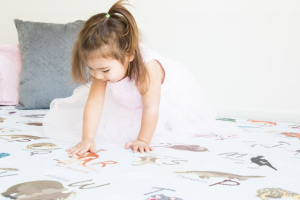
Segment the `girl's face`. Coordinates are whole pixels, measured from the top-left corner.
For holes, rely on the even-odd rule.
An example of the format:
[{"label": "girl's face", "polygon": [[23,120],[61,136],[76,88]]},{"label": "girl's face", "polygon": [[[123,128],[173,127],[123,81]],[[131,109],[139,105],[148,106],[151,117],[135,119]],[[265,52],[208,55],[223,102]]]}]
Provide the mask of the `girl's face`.
[{"label": "girl's face", "polygon": [[[118,61],[114,59],[108,59],[100,57],[96,57],[98,58],[91,59],[86,62],[86,64],[89,69],[90,74],[97,79],[101,79],[101,80],[113,83],[121,80],[126,77],[126,74],[128,66],[123,65]],[[129,60],[130,61],[132,61],[134,57],[131,57]]]}]

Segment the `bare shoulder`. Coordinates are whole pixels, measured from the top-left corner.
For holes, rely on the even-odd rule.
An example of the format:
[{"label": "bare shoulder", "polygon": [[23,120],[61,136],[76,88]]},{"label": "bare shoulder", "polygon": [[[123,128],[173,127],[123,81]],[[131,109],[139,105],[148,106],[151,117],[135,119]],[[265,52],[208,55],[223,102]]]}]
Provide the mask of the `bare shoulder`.
[{"label": "bare shoulder", "polygon": [[146,66],[148,70],[150,81],[149,87],[147,91],[142,97],[143,109],[149,109],[158,110],[160,101],[161,85],[161,78],[162,76],[161,67],[158,61],[154,60],[152,60],[148,62],[147,61]]},{"label": "bare shoulder", "polygon": [[[159,87],[160,86],[164,75],[163,74],[162,69],[158,61],[156,60],[152,60],[146,63],[145,64],[145,65],[148,71],[150,82],[150,87],[157,86],[155,87]],[[146,82],[144,82],[140,87],[144,88],[145,90],[146,86]],[[140,88],[139,91],[141,92]]]},{"label": "bare shoulder", "polygon": [[160,62],[155,59],[153,59],[146,63],[146,65],[150,74],[151,78],[150,76],[151,79],[156,79],[163,80],[164,78],[164,71],[160,63]]},{"label": "bare shoulder", "polygon": [[160,63],[155,59],[152,60],[148,61],[146,64],[147,67],[150,68],[155,68],[151,70],[159,70],[161,67]]}]

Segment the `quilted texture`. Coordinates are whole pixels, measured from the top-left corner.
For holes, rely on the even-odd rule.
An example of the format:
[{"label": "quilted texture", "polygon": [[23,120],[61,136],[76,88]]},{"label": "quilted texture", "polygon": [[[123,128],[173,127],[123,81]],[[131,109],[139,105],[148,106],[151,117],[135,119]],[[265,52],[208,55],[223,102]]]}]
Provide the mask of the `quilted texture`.
[{"label": "quilted texture", "polygon": [[79,31],[85,21],[78,20],[74,22],[65,24],[60,24],[36,22],[25,21],[14,19],[15,26],[18,32],[19,45],[22,59],[21,63],[22,67],[20,78],[19,95],[19,101],[16,108],[20,110],[31,109],[49,109],[50,104],[53,99],[71,96],[73,91],[79,84],[74,83],[71,78],[71,52]]}]

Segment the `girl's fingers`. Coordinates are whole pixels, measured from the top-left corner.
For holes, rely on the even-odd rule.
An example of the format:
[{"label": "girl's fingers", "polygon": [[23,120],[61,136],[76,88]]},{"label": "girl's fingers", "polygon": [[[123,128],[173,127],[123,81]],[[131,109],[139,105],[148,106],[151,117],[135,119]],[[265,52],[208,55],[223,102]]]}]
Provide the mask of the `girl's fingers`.
[{"label": "girl's fingers", "polygon": [[76,153],[79,152],[81,149],[82,148],[76,148],[72,153],[72,155],[78,154]]},{"label": "girl's fingers", "polygon": [[154,151],[154,148],[153,147],[149,147],[150,150],[153,151]]},{"label": "girl's fingers", "polygon": [[77,147],[72,147],[68,149],[68,153],[71,154],[76,148]]},{"label": "girl's fingers", "polygon": [[145,147],[141,146],[139,148],[140,153],[144,153],[144,148]]},{"label": "girl's fingers", "polygon": [[138,148],[138,146],[134,146],[133,149],[133,153],[136,153]]},{"label": "girl's fingers", "polygon": [[66,151],[70,151],[76,147],[74,146],[72,147],[71,147],[67,149],[66,150]]},{"label": "girl's fingers", "polygon": [[147,153],[149,153],[149,147],[145,147],[146,154]]},{"label": "girl's fingers", "polygon": [[95,145],[91,145],[90,150],[92,153],[95,153]]},{"label": "girl's fingers", "polygon": [[83,153],[87,152],[88,148],[82,148],[77,154],[77,155],[81,155]]},{"label": "girl's fingers", "polygon": [[127,149],[132,146],[132,142],[127,142],[125,146],[125,149]]}]

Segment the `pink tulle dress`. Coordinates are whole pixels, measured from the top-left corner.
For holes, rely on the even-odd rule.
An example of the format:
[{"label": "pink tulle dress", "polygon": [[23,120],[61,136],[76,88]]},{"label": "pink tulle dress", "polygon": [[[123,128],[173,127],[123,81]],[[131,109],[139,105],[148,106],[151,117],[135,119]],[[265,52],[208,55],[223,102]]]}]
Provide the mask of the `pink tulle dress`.
[{"label": "pink tulle dress", "polygon": [[[213,133],[223,135],[230,135],[237,134],[241,131],[237,127],[220,125],[216,120],[216,111],[210,103],[207,95],[203,87],[187,67],[172,59],[157,52],[144,43],[139,42],[140,50],[142,54],[143,60],[146,63],[154,59],[160,62],[165,72],[165,78],[161,86],[161,93],[158,122],[150,144],[150,146],[161,143],[169,143],[181,141],[184,139],[194,137],[200,134],[204,135]],[[141,126],[142,112],[143,108],[142,101],[142,97],[135,85],[135,82],[127,77],[118,82],[112,83],[107,83],[104,103],[100,121],[95,138],[95,142],[97,146],[111,146],[124,148],[126,143],[137,139]],[[89,93],[90,88],[82,85],[75,89],[72,96],[65,98],[58,98],[53,100],[50,105],[50,109],[47,113],[43,121],[44,135],[51,138],[72,143],[79,143],[82,138],[83,116],[84,107]]]}]

